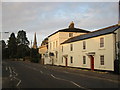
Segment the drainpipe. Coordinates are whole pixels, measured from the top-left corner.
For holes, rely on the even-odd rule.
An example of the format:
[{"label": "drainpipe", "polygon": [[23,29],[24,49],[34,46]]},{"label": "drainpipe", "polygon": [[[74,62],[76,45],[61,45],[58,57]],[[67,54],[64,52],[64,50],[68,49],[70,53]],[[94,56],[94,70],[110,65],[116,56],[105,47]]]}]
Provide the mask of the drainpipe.
[{"label": "drainpipe", "polygon": [[117,44],[116,38],[116,34],[118,34],[114,32],[113,35],[114,33],[114,38],[115,44],[114,42],[115,48],[115,60],[117,60],[117,49],[116,42]]},{"label": "drainpipe", "polygon": [[114,32],[113,35],[114,33],[114,39],[115,43],[114,41],[115,49],[114,54],[115,52],[114,56],[115,54],[114,67],[114,72],[118,74],[119,72],[119,63],[117,55],[117,44],[116,37],[117,35],[115,34],[118,34]]}]

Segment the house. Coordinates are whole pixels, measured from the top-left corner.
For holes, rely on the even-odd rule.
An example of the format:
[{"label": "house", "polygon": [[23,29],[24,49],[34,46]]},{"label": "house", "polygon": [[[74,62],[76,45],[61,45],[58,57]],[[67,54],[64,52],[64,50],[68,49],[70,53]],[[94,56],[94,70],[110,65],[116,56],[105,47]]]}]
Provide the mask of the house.
[{"label": "house", "polygon": [[62,43],[61,46],[63,47],[62,54],[62,65],[65,66],[74,67],[85,68],[93,70],[101,70],[114,71],[114,70],[119,67],[115,67],[116,64],[115,63],[116,60],[120,60],[117,58],[119,58],[118,56],[120,52],[119,51],[119,47],[118,49],[117,45],[120,41],[120,25],[119,24],[111,26],[98,30],[85,34],[74,37],[67,40]]},{"label": "house", "polygon": [[72,22],[71,22],[68,28],[63,29],[59,30],[52,34],[48,36],[48,52],[44,55],[47,57],[44,57],[44,62],[45,64],[60,65],[62,64],[62,57],[61,59],[62,55],[62,48],[60,44],[64,42],[64,41],[69,39],[70,38],[80,35],[85,34],[89,32],[91,31],[89,31],[77,28],[74,27],[74,23]]},{"label": "house", "polygon": [[46,64],[48,60],[47,61],[43,61],[47,59],[45,59],[46,55],[47,51],[48,53],[48,38],[45,38],[42,42],[40,47],[39,48],[39,54],[41,54],[41,64]]}]

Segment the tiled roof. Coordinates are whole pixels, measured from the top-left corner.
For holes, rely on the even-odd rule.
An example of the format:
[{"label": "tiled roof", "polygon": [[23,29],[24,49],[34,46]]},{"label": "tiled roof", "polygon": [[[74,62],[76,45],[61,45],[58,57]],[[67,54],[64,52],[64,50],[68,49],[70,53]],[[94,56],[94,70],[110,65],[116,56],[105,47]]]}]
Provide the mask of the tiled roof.
[{"label": "tiled roof", "polygon": [[76,32],[87,33],[91,31],[89,31],[77,28],[65,28],[67,29],[63,29],[59,30],[52,34],[47,37],[49,37],[57,33],[58,32]]},{"label": "tiled roof", "polygon": [[120,28],[120,26],[116,25],[115,25],[105,28],[94,31],[89,33],[77,36],[69,39],[63,42],[62,44],[69,43],[82,40],[90,38],[95,37],[102,35],[104,35],[112,33],[119,28]]}]

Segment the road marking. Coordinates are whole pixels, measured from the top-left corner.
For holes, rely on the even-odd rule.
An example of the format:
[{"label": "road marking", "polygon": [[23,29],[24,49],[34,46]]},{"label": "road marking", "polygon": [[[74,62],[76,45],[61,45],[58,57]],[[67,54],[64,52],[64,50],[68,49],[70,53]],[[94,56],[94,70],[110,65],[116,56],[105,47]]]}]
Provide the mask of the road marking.
[{"label": "road marking", "polygon": [[40,71],[41,74],[44,72]]},{"label": "road marking", "polygon": [[[15,77],[16,76],[18,76],[18,75],[14,70],[13,71],[9,65],[9,69],[10,73],[9,77],[12,77],[10,80],[13,80],[13,78],[17,80],[19,81],[16,86],[18,87],[21,82],[21,80]],[[12,73],[12,71],[15,75],[14,77],[11,76],[13,76]]]},{"label": "road marking", "polygon": [[7,72],[8,68],[6,65],[6,70]]},{"label": "road marking", "polygon": [[21,80],[15,77],[12,77],[15,79],[19,81],[16,85],[18,88],[19,84],[20,86]]},{"label": "road marking", "polygon": [[12,77],[12,71],[10,66],[9,68],[10,73],[9,77]]},{"label": "road marking", "polygon": [[16,75],[14,76],[18,76],[18,75],[14,70],[13,73]]},{"label": "road marking", "polygon": [[21,79],[16,86],[18,87],[21,82]]},{"label": "road marking", "polygon": [[88,89],[79,85],[76,83],[75,82],[64,79],[56,77],[52,74],[51,75],[52,77],[59,80],[63,80],[71,83],[80,88],[87,90],[91,90],[92,89]]}]

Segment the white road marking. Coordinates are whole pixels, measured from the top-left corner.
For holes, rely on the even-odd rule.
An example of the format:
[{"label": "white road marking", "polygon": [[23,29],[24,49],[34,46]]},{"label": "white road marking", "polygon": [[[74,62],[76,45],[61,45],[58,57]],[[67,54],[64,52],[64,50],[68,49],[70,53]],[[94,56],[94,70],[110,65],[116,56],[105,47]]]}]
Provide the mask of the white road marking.
[{"label": "white road marking", "polygon": [[18,76],[18,75],[14,70],[13,73],[16,75],[14,76]]},{"label": "white road marking", "polygon": [[[13,78],[17,80],[19,81],[16,86],[18,87],[21,82],[21,80],[15,77],[16,76],[18,76],[18,74],[14,71],[10,68],[12,67],[9,67],[10,74],[9,77],[12,77],[10,80],[13,80]],[[12,72],[16,75],[14,77],[11,76],[13,76],[12,73]]]},{"label": "white road marking", "polygon": [[21,82],[21,79],[16,86],[18,87]]},{"label": "white road marking", "polygon": [[40,73],[43,73],[41,70]]},{"label": "white road marking", "polygon": [[55,76],[51,74],[52,77],[56,79],[61,80],[67,81],[71,83],[80,88],[82,88],[86,90],[91,90],[89,89],[88,89],[79,85],[76,83],[75,82],[64,79],[56,77]]},{"label": "white road marking", "polygon": [[15,77],[12,77],[15,79],[19,81],[16,86],[18,87],[20,85],[21,81],[21,80]]},{"label": "white road marking", "polygon": [[6,65],[6,70],[7,72],[8,68]]},{"label": "white road marking", "polygon": [[12,77],[12,71],[10,66],[9,68],[10,73],[9,77]]}]

